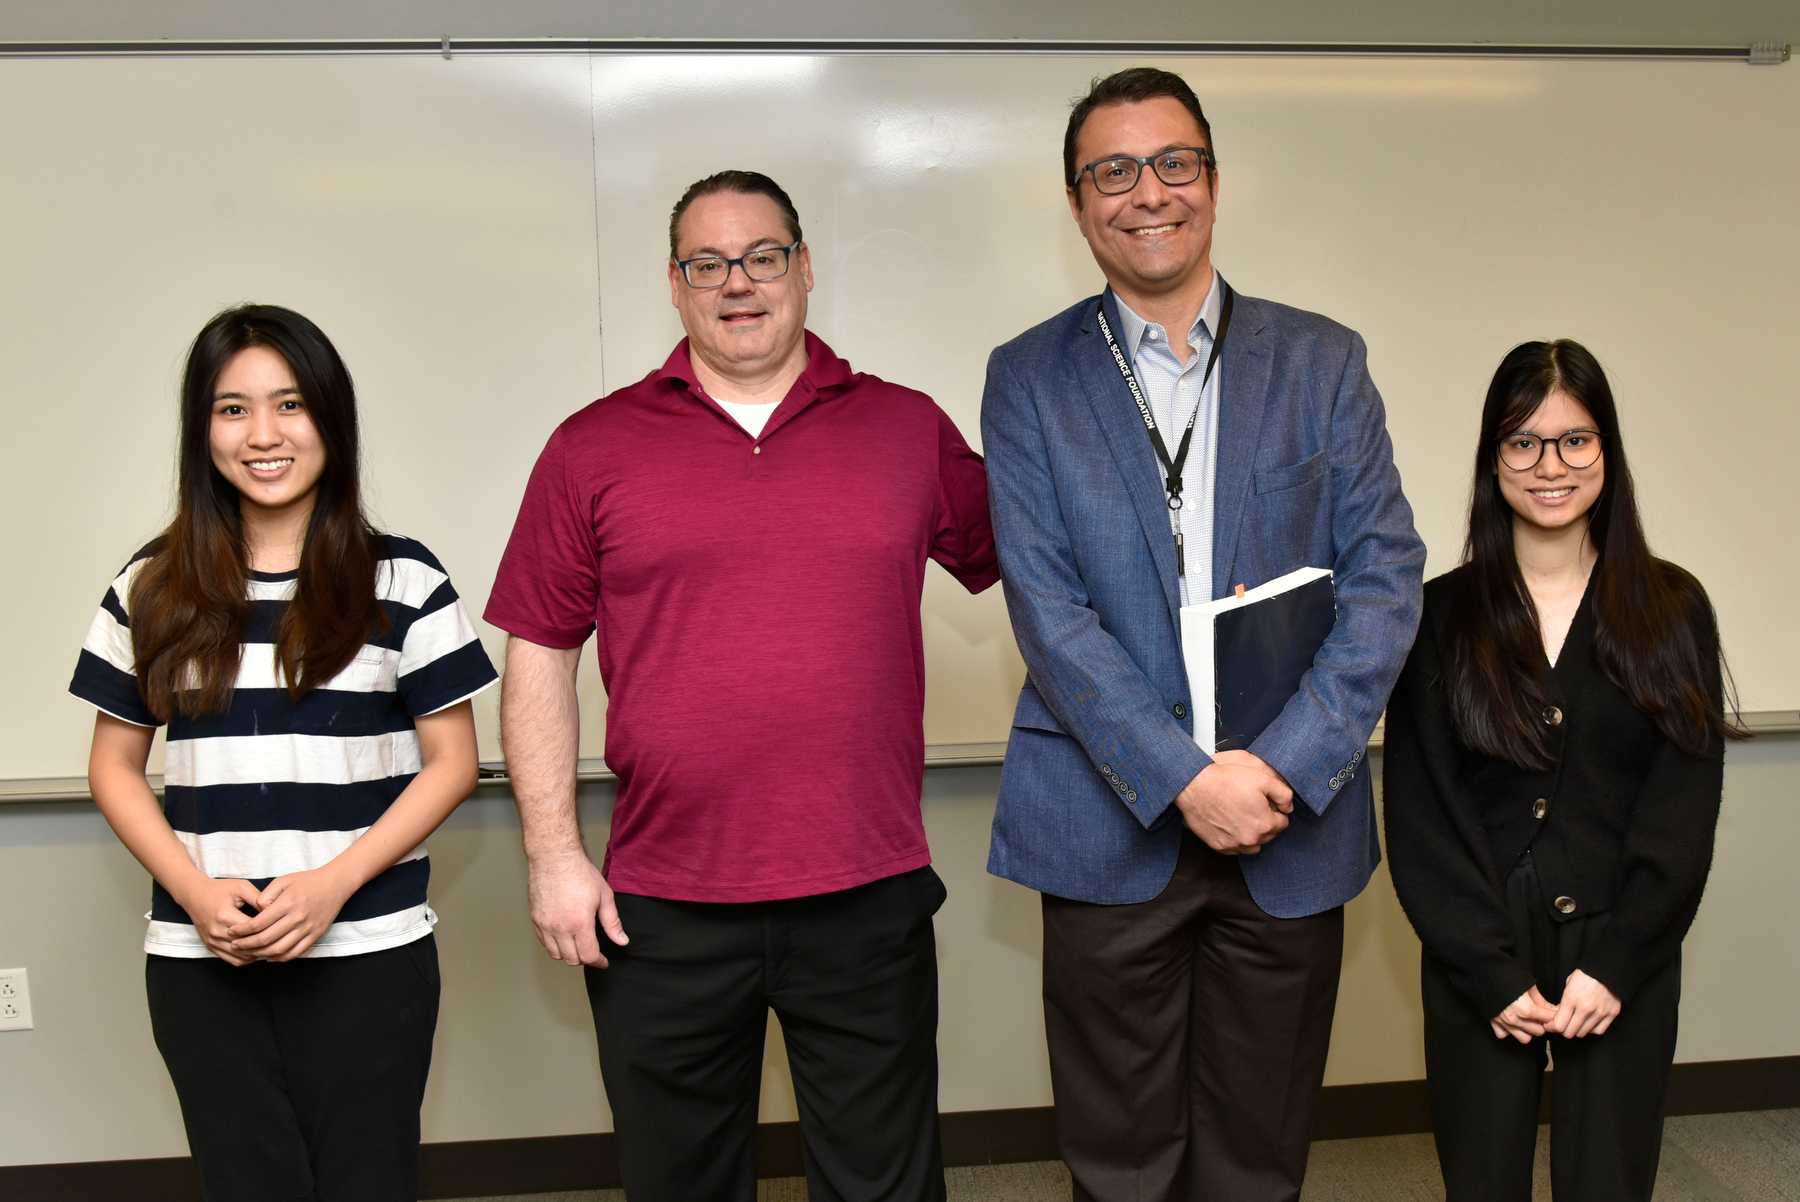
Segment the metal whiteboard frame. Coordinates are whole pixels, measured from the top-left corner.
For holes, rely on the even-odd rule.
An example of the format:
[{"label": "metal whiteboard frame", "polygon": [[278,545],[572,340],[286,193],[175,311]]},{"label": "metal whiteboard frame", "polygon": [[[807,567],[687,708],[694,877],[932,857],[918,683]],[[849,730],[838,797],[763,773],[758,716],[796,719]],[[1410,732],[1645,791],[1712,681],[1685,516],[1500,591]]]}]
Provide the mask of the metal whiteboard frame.
[{"label": "metal whiteboard frame", "polygon": [[[0,779],[0,806],[53,803],[92,803],[87,781],[84,777]],[[925,768],[932,769],[1001,765],[1004,760],[1005,742],[932,744],[926,747]],[[1800,734],[1800,711],[1785,710],[1742,713],[1739,718],[1753,736]],[[584,783],[616,781],[616,777],[599,757],[578,760],[577,780]],[[503,760],[481,763],[478,789],[509,783]],[[1369,743],[1371,751],[1382,747],[1383,731],[1378,725]],[[149,778],[154,792],[162,793],[162,777]]]},{"label": "metal whiteboard frame", "polygon": [[633,54],[772,54],[785,55],[1046,54],[1148,56],[1278,56],[1709,60],[1764,63],[1788,60],[1792,48],[1763,42],[1753,46],[1582,45],[1451,43],[1403,43],[998,39],[727,39],[633,38],[414,38],[376,39],[0,42],[0,57],[214,56],[219,55],[424,55],[554,53]]}]

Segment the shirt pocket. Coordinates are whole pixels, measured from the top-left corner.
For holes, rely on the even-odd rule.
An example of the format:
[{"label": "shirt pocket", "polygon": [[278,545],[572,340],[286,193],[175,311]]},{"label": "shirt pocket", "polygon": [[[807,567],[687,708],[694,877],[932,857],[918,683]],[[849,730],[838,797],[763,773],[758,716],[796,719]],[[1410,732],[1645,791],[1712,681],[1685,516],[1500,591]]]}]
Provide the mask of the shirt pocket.
[{"label": "shirt pocket", "polygon": [[395,691],[397,687],[398,655],[376,646],[365,645],[357,653],[350,663],[324,687],[333,690],[366,693]]}]

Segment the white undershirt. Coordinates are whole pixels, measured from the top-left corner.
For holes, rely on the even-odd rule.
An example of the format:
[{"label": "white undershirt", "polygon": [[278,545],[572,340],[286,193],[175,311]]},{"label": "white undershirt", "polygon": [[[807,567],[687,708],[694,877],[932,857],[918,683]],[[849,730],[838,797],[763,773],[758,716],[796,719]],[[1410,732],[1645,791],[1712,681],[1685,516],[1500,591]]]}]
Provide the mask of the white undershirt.
[{"label": "white undershirt", "polygon": [[715,399],[720,406],[742,426],[754,439],[759,437],[767,421],[781,401],[756,404],[736,403]]}]

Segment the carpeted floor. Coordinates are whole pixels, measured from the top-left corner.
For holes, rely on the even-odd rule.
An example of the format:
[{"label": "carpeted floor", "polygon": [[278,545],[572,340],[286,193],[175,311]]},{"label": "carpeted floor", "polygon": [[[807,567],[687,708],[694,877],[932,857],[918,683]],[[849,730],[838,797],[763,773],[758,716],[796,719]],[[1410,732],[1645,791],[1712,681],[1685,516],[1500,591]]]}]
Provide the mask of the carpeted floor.
[{"label": "carpeted floor", "polygon": [[[1654,1202],[1800,1202],[1800,1109],[1673,1118],[1668,1121]],[[1314,1144],[1302,1202],[1442,1202],[1444,1194],[1430,1135],[1403,1136],[1321,1142]],[[1069,1176],[1060,1162],[951,1168],[946,1173],[950,1202],[1069,1202]],[[624,1191],[606,1190],[468,1200],[464,1202],[625,1202]],[[806,1202],[807,1192],[803,1178],[761,1181],[758,1202]],[[1547,1128],[1540,1133],[1535,1202],[1550,1202]]]}]

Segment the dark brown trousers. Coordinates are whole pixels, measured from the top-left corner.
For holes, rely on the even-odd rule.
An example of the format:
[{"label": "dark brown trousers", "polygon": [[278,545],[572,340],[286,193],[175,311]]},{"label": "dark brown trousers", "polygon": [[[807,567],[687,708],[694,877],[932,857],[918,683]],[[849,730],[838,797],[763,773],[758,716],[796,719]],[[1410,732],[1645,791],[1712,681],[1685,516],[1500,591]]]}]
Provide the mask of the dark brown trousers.
[{"label": "dark brown trousers", "polygon": [[1146,903],[1107,906],[1043,895],[1045,1017],[1060,1148],[1074,1180],[1074,1202],[1284,1202],[1300,1195],[1331,1033],[1343,948],[1343,908],[1300,919],[1274,919],[1254,904],[1236,861],[1185,835],[1174,876],[1160,896]]}]

